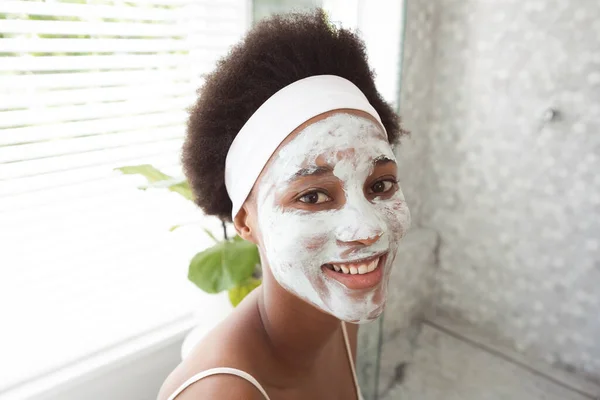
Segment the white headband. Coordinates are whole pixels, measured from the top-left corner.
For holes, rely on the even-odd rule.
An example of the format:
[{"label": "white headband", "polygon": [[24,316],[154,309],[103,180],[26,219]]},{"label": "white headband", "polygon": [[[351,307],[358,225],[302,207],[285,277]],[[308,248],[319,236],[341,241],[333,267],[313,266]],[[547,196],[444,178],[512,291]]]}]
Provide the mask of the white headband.
[{"label": "white headband", "polygon": [[274,152],[290,133],[305,122],[314,117],[329,111],[340,109],[353,109],[363,111],[374,117],[382,126],[380,117],[360,89],[347,79],[332,75],[318,75],[299,80],[279,90],[260,106],[242,127],[231,145],[226,158],[225,175],[225,185],[233,204],[232,219],[236,216],[247,198],[260,174]]}]

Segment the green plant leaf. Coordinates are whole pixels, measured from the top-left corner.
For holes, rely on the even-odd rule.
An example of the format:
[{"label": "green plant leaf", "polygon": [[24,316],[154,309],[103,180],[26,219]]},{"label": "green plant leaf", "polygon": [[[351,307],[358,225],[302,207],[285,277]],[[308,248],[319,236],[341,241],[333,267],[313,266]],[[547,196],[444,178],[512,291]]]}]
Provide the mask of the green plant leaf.
[{"label": "green plant leaf", "polygon": [[168,190],[178,193],[187,199],[193,201],[194,197],[191,189],[187,181],[182,181],[168,186]]},{"label": "green plant leaf", "polygon": [[151,165],[147,164],[142,164],[144,165],[127,166],[116,168],[114,169],[120,171],[124,174],[135,175],[141,175],[145,177],[150,184],[162,181],[173,179],[172,177],[162,172],[156,168]]},{"label": "green plant leaf", "polygon": [[249,278],[244,284],[236,286],[228,290],[228,294],[231,304],[235,307],[253,290],[261,284],[261,280],[253,278]]},{"label": "green plant leaf", "polygon": [[241,284],[251,277],[254,271],[255,267],[260,261],[257,248],[253,243],[245,242],[222,241],[211,247],[195,255],[189,264],[188,279],[201,289],[208,293],[217,293],[234,287]]},{"label": "green plant leaf", "polygon": [[141,175],[145,177],[150,185],[146,186],[142,186],[138,189],[145,190],[151,187],[161,188],[162,187],[179,194],[188,200],[194,200],[194,196],[189,184],[186,180],[178,180],[166,174],[149,164],[144,164],[142,165],[128,166],[116,168],[114,169],[126,174]]},{"label": "green plant leaf", "polygon": [[177,229],[181,227],[181,225],[175,225],[171,227],[170,227],[169,231],[172,232]]}]

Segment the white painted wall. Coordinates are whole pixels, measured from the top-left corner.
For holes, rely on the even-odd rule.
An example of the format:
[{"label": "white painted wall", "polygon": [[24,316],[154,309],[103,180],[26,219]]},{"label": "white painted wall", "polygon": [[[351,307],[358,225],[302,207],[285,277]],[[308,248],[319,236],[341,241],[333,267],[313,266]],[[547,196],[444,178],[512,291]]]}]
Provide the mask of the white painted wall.
[{"label": "white painted wall", "polygon": [[403,14],[403,0],[379,0],[375,1],[359,0],[323,0],[323,7],[328,13],[333,22],[346,28],[357,30],[365,42],[370,65],[376,74],[376,86],[384,98],[395,106],[398,104],[399,72]]}]

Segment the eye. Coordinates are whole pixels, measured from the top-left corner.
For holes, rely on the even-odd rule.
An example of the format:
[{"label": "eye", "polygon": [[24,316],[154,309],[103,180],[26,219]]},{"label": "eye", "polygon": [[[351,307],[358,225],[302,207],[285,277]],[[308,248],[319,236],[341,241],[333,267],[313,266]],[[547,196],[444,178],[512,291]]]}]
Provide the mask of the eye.
[{"label": "eye", "polygon": [[381,180],[374,183],[371,187],[372,194],[373,193],[385,193],[393,189],[394,185],[397,184],[397,181],[387,179],[389,180]]},{"label": "eye", "polygon": [[304,203],[313,204],[319,204],[331,201],[331,198],[326,194],[322,192],[318,191],[314,191],[305,194],[298,198],[298,200]]}]

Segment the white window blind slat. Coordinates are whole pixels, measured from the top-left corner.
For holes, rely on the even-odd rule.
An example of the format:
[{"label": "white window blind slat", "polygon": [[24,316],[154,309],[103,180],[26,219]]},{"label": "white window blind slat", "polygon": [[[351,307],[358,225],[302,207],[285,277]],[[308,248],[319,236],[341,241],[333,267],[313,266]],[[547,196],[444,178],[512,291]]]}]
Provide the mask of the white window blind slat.
[{"label": "white window blind slat", "polygon": [[113,149],[140,144],[151,143],[174,139],[182,139],[182,131],[184,130],[182,126],[176,126],[156,129],[141,130],[77,138],[66,140],[59,140],[15,146],[0,147],[0,163],[9,163],[56,157],[94,151],[100,148],[103,150]]},{"label": "white window blind slat", "polygon": [[0,112],[0,127],[14,127],[32,124],[42,124],[60,121],[71,121],[100,118],[156,112],[173,109],[184,109],[193,103],[194,97],[188,93],[187,96],[179,97],[163,97],[160,102],[148,101],[153,99],[147,99],[143,101],[137,100],[133,100],[105,103],[100,103],[59,107],[46,107],[38,109],[36,108],[33,113],[29,110],[21,110]]},{"label": "white window blind slat", "polygon": [[51,21],[25,20],[7,20],[2,20],[2,31],[8,33],[26,34],[66,35],[92,35],[115,36],[144,37],[184,37],[187,33],[184,27],[180,24],[155,24],[133,23],[97,22]]},{"label": "white window blind slat", "polygon": [[[187,81],[193,77],[193,70],[190,65],[185,64],[168,69],[154,70],[141,70],[129,71],[125,70],[96,72],[88,71],[84,72],[56,73],[46,73],[42,75],[37,75],[25,70],[22,75],[0,75],[0,93],[11,92],[48,89],[92,87],[99,87],[123,85],[130,85],[159,82],[176,82]],[[5,39],[0,39],[0,42]]]},{"label": "white window blind slat", "polygon": [[163,154],[169,152],[177,152],[181,149],[182,140],[179,138],[155,142],[110,149],[106,148],[97,149],[85,153],[38,159],[23,161],[4,163],[0,169],[0,180],[13,179],[75,169],[89,166],[100,165],[113,165],[120,162],[124,162],[136,155],[144,155],[146,156]]},{"label": "white window blind slat", "polygon": [[[151,6],[164,7],[168,6],[171,7],[180,7],[188,5],[195,0],[129,0],[126,4],[137,7],[143,7],[151,5]],[[110,0],[101,0],[92,4],[104,3],[113,4],[115,3]],[[236,0],[223,0],[228,3],[239,4]],[[200,4],[210,4],[205,0],[201,0]]]},{"label": "white window blind slat", "polygon": [[74,4],[51,2],[53,3],[22,1],[4,1],[0,3],[0,14],[30,14],[34,15],[71,17],[90,18],[106,18],[151,21],[164,21],[168,22],[181,19],[185,14],[184,8],[171,9],[137,6],[100,5],[88,4]]},{"label": "white window blind slat", "polygon": [[[54,201],[48,202],[46,198],[33,207],[33,202],[23,207],[16,207],[9,213],[0,211],[3,221],[10,223],[22,222],[31,223],[42,220],[44,222],[35,227],[35,231],[59,230],[63,229],[59,222],[65,212],[77,214],[81,217],[74,224],[86,224],[90,213],[96,216],[101,215],[108,218],[115,214],[120,216],[118,223],[123,227],[127,226],[122,217],[127,214],[127,210],[121,209],[112,210],[102,206],[107,202],[112,203],[127,200],[136,186],[142,182],[139,178],[123,179],[117,179],[117,174],[111,178],[106,178],[99,181],[92,180],[75,185],[61,187],[56,190],[62,197],[62,201]],[[114,224],[105,224],[94,228],[95,230],[113,229],[113,235],[129,235],[127,229],[114,230]],[[142,200],[148,196],[146,192],[138,191],[132,196]],[[187,213],[179,209],[173,213],[181,212],[182,218],[187,218]],[[12,233],[16,235],[22,234],[26,236],[28,232],[24,230]],[[48,237],[48,240],[60,240],[60,237]],[[9,204],[4,200],[8,198],[1,198],[2,204]],[[140,205],[145,208],[146,204],[143,200]],[[75,253],[78,249],[70,249]],[[151,194],[150,199],[155,198]]]},{"label": "white window blind slat", "polygon": [[35,142],[62,139],[73,137],[80,137],[111,133],[132,130],[139,128],[149,129],[154,127],[180,125],[187,118],[187,113],[180,109],[169,110],[164,108],[160,112],[148,113],[140,115],[128,115],[123,117],[105,118],[73,122],[64,122],[53,124],[47,124],[39,126],[31,126],[5,129],[1,132],[5,133],[0,136],[0,146],[17,145],[23,145]]},{"label": "white window blind slat", "polygon": [[110,5],[94,4],[52,3],[25,1],[4,1],[0,3],[0,14],[26,14],[62,17],[99,18],[107,18],[127,20],[173,22],[191,16],[201,16],[210,14],[212,18],[221,18],[236,19],[236,12],[240,2],[232,1],[221,1],[210,3],[200,2],[192,9],[184,7],[172,8],[157,8],[152,6],[157,5],[167,6],[191,4],[193,0],[176,2],[145,1],[137,2],[128,1],[128,5],[119,5],[109,1]]},{"label": "white window blind slat", "polygon": [[[113,169],[127,165],[152,164],[181,179],[180,154],[188,108],[192,105],[203,77],[247,29],[249,2],[245,0],[130,0],[123,2],[96,0],[60,0],[0,1],[0,242],[2,246],[0,253],[0,304],[11,304],[3,315],[3,339],[0,344],[0,397],[40,376],[128,340],[193,312],[198,289],[186,281],[188,260],[211,242],[201,228],[206,227],[220,233],[219,221],[203,216],[193,204],[172,192],[155,189],[140,191],[137,187],[145,183],[142,177],[122,175]],[[169,233],[170,226],[201,220],[201,224]]]},{"label": "white window blind slat", "polygon": [[[122,55],[78,56],[41,56],[33,57],[29,56],[21,57],[7,57],[0,65],[0,72],[7,71],[78,71],[88,69],[96,70],[111,69],[136,69],[147,68],[151,66],[155,68],[168,67],[175,67],[180,65],[185,62],[193,62],[189,56],[183,55],[168,54],[162,55]],[[202,60],[198,60],[200,63],[199,68],[207,68],[209,65],[202,65]]]},{"label": "white window blind slat", "polygon": [[53,173],[49,173],[11,180],[0,181],[0,213],[4,213],[4,218],[10,213],[25,209],[32,212],[38,207],[59,202],[66,197],[75,197],[80,198],[105,194],[112,190],[126,189],[132,186],[131,180],[127,180],[115,173],[108,175],[106,171],[113,165],[117,167],[125,165],[136,165],[152,163],[160,159],[161,165],[177,165],[179,160],[178,154],[166,153],[160,157],[152,156],[135,157],[117,164],[85,167]]},{"label": "white window blind slat", "polygon": [[163,96],[166,97],[173,97],[189,95],[189,91],[190,83],[173,83],[156,82],[143,85],[133,85],[117,87],[60,90],[44,93],[16,93],[12,95],[0,93],[0,108],[23,108],[77,104],[82,104],[92,102],[108,102],[121,101],[135,99],[137,100]]},{"label": "white window blind slat", "polygon": [[17,53],[28,52],[51,53],[75,53],[79,52],[106,53],[120,52],[153,53],[159,51],[184,51],[189,49],[190,45],[184,41],[179,40],[161,39],[130,39],[126,40],[118,39],[40,39],[36,40],[26,39],[5,39],[0,42],[0,53]]},{"label": "white window blind slat", "polygon": [[[84,235],[103,237],[103,245],[113,244],[118,252],[97,252],[93,255],[97,260],[116,261],[120,257],[130,254],[136,256],[135,252],[129,251],[127,237],[132,244],[138,242],[136,236],[132,237],[125,227],[129,226],[132,218],[129,211],[121,210],[110,210],[102,207],[103,202],[98,198],[88,197],[86,202],[74,202],[69,199],[62,203],[56,203],[49,207],[44,207],[44,213],[38,212],[29,213],[24,210],[16,215],[21,220],[32,223],[44,217],[44,224],[37,225],[34,233],[44,235],[48,238],[38,249],[57,248],[56,252],[67,253],[75,256],[84,252],[81,247],[91,246],[93,251],[93,241],[75,249],[67,249],[60,244],[61,238],[57,233],[75,229],[80,231]],[[127,202],[131,194],[126,189],[115,193],[106,195],[101,199],[110,203]],[[69,268],[67,264],[43,270],[31,272],[42,278],[50,277],[65,268]],[[90,222],[99,220],[100,218],[117,219],[122,229],[116,229],[105,224],[90,226]],[[171,214],[172,219],[185,218],[189,220],[190,209],[188,205]],[[65,219],[65,213],[80,215],[77,219],[73,219],[67,226],[61,224],[61,220]],[[16,239],[27,240],[28,232],[18,232]],[[132,195],[144,204],[142,210],[152,211],[140,196]],[[44,285],[44,279],[36,280],[38,284]],[[23,257],[27,257],[27,251],[22,251]],[[46,255],[48,262],[55,261]],[[169,225],[164,228],[168,231]],[[38,257],[36,254],[29,257]],[[22,279],[23,274],[18,275]],[[68,279],[68,275],[62,278]]]}]

